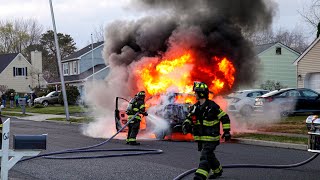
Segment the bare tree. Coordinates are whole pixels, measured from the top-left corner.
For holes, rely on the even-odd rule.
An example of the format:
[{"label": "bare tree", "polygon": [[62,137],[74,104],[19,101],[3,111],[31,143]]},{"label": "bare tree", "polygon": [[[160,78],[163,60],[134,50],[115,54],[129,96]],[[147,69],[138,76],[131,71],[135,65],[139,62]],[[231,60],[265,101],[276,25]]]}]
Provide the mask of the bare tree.
[{"label": "bare tree", "polygon": [[267,30],[253,34],[247,38],[251,40],[254,44],[258,45],[271,43],[280,42],[289,47],[301,53],[308,47],[308,44],[307,39],[303,33],[302,34],[303,31],[298,28],[296,28],[290,31],[284,28],[280,28],[274,31],[270,30]]},{"label": "bare tree", "polygon": [[308,3],[303,6],[301,10],[298,10],[298,12],[309,27],[310,27],[311,31],[310,33],[314,34],[317,29],[317,27],[320,22],[320,0],[311,0],[311,3],[308,4]]},{"label": "bare tree", "polygon": [[0,85],[0,92],[3,94],[7,91],[8,87],[7,85]]},{"label": "bare tree", "polygon": [[96,42],[104,41],[104,30],[103,25],[101,25],[99,26],[94,28],[93,33],[93,41]]},{"label": "bare tree", "polygon": [[28,46],[39,42],[43,28],[42,27],[36,20],[30,19],[16,19],[12,20],[6,20],[0,21],[0,53],[10,53],[21,52]]}]

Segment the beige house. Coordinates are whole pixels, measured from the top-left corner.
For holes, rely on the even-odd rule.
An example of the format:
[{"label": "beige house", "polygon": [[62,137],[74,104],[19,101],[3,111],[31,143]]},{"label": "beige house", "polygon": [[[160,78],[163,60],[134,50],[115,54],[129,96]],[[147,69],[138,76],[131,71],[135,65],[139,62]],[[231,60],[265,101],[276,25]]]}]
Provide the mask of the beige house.
[{"label": "beige house", "polygon": [[303,88],[301,87],[313,89],[318,92],[320,92],[320,37],[318,37],[308,48],[294,63],[295,66],[296,64],[297,70],[297,84],[298,88]]},{"label": "beige house", "polygon": [[22,93],[30,92],[33,88],[38,87],[45,87],[47,82],[43,79],[42,72],[42,53],[38,51],[32,51],[31,54],[31,63],[20,53],[0,54],[0,85],[6,85],[9,89],[13,89],[17,92]]}]

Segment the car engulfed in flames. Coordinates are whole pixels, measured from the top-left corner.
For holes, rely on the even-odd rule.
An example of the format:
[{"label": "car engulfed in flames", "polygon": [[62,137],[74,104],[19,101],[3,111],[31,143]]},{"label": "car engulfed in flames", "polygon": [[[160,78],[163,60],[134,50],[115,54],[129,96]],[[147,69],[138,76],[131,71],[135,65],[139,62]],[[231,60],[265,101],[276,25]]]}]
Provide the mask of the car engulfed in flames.
[{"label": "car engulfed in flames", "polygon": [[[159,58],[147,59],[136,65],[133,70],[135,76],[134,80],[139,90],[144,90],[147,96],[146,103],[146,107],[149,115],[158,117],[166,123],[165,128],[156,128],[158,122],[147,120],[152,118],[147,118],[143,117],[140,126],[140,130],[145,131],[149,131],[153,133],[157,139],[163,139],[174,132],[181,132],[182,124],[187,116],[189,107],[197,101],[192,91],[194,81],[198,81],[205,82],[208,86],[211,92],[209,98],[231,91],[235,80],[235,68],[231,61],[226,57],[213,57],[207,60],[205,58],[202,63],[196,63],[192,51],[186,51],[188,52],[176,56],[170,59],[166,58],[163,59]],[[116,100],[115,121],[117,130],[119,130],[128,120],[125,110],[129,100],[121,97],[117,97]]]}]

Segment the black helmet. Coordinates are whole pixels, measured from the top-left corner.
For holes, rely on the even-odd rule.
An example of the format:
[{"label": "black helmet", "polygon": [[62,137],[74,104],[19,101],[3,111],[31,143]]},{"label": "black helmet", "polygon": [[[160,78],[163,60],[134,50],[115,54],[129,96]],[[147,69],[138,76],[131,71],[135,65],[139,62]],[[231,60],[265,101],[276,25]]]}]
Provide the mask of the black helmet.
[{"label": "black helmet", "polygon": [[144,99],[145,97],[145,91],[141,91],[137,93],[136,96],[141,99]]},{"label": "black helmet", "polygon": [[194,82],[193,88],[193,92],[194,90],[196,94],[199,94],[197,95],[201,98],[208,98],[209,92],[209,90],[207,84],[206,84],[202,82]]}]

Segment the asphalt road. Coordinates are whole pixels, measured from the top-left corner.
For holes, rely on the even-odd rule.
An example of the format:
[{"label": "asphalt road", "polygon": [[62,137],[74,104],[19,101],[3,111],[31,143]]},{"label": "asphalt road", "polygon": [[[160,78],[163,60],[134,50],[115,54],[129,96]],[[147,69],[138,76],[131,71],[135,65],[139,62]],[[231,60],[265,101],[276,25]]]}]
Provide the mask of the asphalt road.
[{"label": "asphalt road", "polygon": [[[199,154],[196,144],[192,142],[152,141],[142,141],[141,148],[163,149],[164,153],[159,155],[151,155],[94,159],[72,160],[56,160],[40,158],[27,161],[16,164],[9,172],[9,179],[14,180],[18,180],[22,179],[29,180],[112,180],[148,180],[153,179],[166,180],[170,180],[187,170],[197,167],[199,159]],[[216,149],[216,155],[223,165],[234,164],[290,164],[300,162],[314,155],[306,151],[257,146],[240,144],[227,144],[223,143]],[[47,150],[41,153],[51,152],[64,149],[81,147],[96,144],[106,139],[96,139],[83,136],[80,132],[81,125],[75,124],[67,124],[59,122],[40,122],[12,119],[11,124],[11,134],[48,134]],[[232,180],[240,180],[244,179],[249,180],[268,180],[273,179],[318,180],[320,172],[320,156],[310,163],[300,167],[287,169],[224,169],[224,175],[219,179]],[[123,140],[114,140],[100,148],[126,148],[131,146],[125,145]],[[84,155],[89,155],[108,154],[106,153],[81,154]],[[193,179],[191,176],[184,179]]]}]

